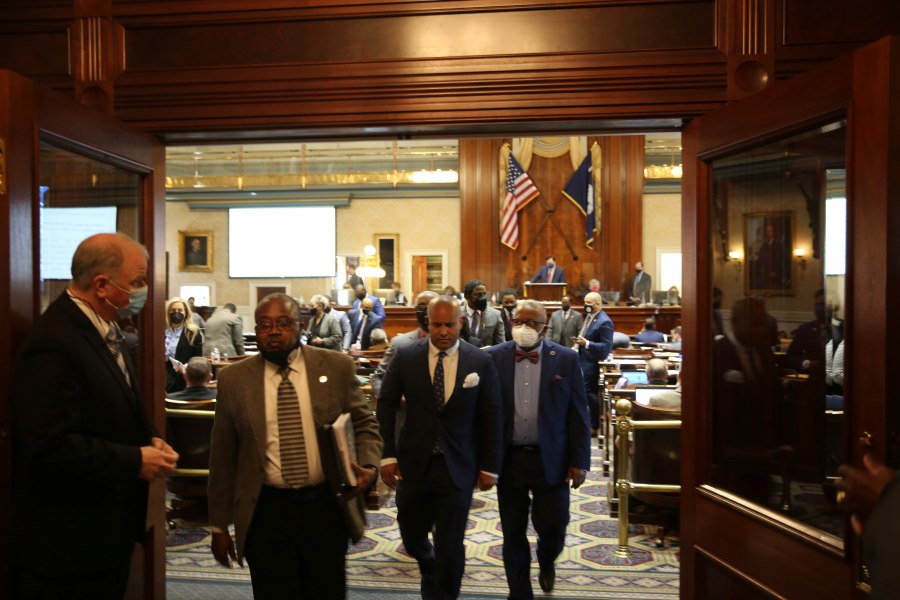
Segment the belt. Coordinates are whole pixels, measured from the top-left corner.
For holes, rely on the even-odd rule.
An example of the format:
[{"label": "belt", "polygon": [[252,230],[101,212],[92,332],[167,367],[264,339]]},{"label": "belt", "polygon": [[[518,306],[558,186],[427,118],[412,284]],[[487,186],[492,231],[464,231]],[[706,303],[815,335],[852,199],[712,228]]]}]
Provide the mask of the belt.
[{"label": "belt", "polygon": [[540,451],[540,446],[536,445],[511,445],[511,448],[517,450],[528,453],[535,453]]},{"label": "belt", "polygon": [[265,485],[262,488],[262,494],[274,497],[283,498],[303,502],[322,498],[331,493],[327,483],[314,486],[306,486],[298,488],[283,488]]}]

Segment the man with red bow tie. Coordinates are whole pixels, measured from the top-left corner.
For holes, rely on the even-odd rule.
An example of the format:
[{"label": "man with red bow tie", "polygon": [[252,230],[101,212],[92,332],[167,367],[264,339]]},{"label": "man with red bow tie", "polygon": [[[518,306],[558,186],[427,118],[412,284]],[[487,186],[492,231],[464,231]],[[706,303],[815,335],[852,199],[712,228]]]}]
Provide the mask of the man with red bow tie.
[{"label": "man with red bow tie", "polygon": [[498,374],[503,402],[505,455],[498,485],[499,510],[504,537],[503,558],[511,599],[530,599],[534,598],[530,578],[531,554],[527,534],[529,512],[538,537],[539,584],[544,592],[551,593],[555,582],[555,560],[564,547],[566,528],[569,521],[569,485],[575,489],[584,482],[590,459],[590,430],[583,378],[577,352],[544,338],[546,327],[546,312],[542,303],[532,300],[523,300],[515,312],[512,321],[512,340],[488,349]]}]

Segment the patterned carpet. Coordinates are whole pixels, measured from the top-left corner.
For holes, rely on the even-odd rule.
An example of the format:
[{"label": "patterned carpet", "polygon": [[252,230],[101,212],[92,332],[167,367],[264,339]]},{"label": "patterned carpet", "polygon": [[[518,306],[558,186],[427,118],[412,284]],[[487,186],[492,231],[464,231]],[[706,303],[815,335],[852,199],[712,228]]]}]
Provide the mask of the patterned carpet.
[{"label": "patterned carpet", "polygon": [[[677,539],[667,538],[665,549],[656,549],[651,528],[632,525],[629,532],[633,558],[621,559],[614,556],[617,540],[617,520],[611,520],[605,496],[607,487],[596,464],[583,487],[573,493],[570,522],[565,550],[557,561],[557,575],[553,598],[559,600],[582,598],[601,599],[670,599],[677,596],[679,581],[679,555]],[[404,553],[395,519],[396,511],[391,502],[387,508],[369,514],[368,536],[349,549],[347,567],[351,599],[418,598],[419,576],[416,563]],[[168,599],[252,598],[248,569],[229,570],[217,565],[210,552],[208,534],[204,529],[183,524],[168,535],[167,576]],[[508,594],[502,562],[502,540],[495,492],[476,493],[470,514],[466,542],[467,563],[462,590],[464,598],[502,598]],[[539,599],[542,595],[537,582],[536,562],[532,571],[533,586]]]}]

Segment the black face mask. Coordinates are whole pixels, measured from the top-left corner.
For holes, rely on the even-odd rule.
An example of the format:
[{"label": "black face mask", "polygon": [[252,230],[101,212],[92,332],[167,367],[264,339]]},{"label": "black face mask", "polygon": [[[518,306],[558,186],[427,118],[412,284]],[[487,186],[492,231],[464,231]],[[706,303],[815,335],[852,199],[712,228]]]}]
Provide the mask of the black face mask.
[{"label": "black face mask", "polygon": [[586,314],[590,314],[593,312],[594,308],[593,306],[589,305],[585,305],[584,308]]},{"label": "black face mask", "polygon": [[177,325],[181,324],[185,318],[185,314],[183,313],[173,312],[175,313],[170,313],[169,317],[172,324]]},{"label": "black face mask", "polygon": [[324,311],[326,314],[331,312],[331,307],[329,306],[324,308]]},{"label": "black face mask", "polygon": [[357,299],[361,301],[366,298],[366,295],[368,295],[364,293],[362,294],[357,294]]},{"label": "black face mask", "polygon": [[368,315],[370,312],[370,310],[366,308],[364,308],[363,307],[362,312],[364,315]]},{"label": "black face mask", "polygon": [[289,357],[292,351],[299,347],[300,344],[299,339],[294,345],[288,348],[272,351],[267,351],[260,345],[258,348],[259,353],[268,361],[280,367],[283,367],[287,365]]},{"label": "black face mask", "polygon": [[487,307],[488,300],[486,296],[480,296],[474,300],[473,305],[474,305],[474,309],[480,311],[484,311]]},{"label": "black face mask", "polygon": [[562,304],[561,307],[563,311],[568,311],[570,308],[570,304]]},{"label": "black face mask", "polygon": [[423,306],[417,305],[415,309],[416,320],[420,328],[425,331],[428,331],[429,326],[428,323],[427,306]]},{"label": "black face mask", "polygon": [[503,308],[507,310],[511,316],[515,309],[515,305],[511,305],[513,306],[504,306]]}]

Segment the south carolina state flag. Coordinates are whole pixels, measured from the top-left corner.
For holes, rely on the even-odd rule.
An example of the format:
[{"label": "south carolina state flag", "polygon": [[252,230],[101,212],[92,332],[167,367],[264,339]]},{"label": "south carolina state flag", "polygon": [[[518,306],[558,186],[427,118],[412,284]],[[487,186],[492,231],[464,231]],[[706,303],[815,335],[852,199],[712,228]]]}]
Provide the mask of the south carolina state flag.
[{"label": "south carolina state flag", "polygon": [[586,218],[586,246],[593,250],[594,233],[596,224],[595,215],[594,191],[592,175],[592,155],[589,151],[587,155],[564,188],[563,194],[575,204]]},{"label": "south carolina state flag", "polygon": [[516,249],[518,245],[518,220],[517,213],[540,193],[533,182],[514,157],[510,153],[507,171],[506,184],[506,192],[501,212],[500,235],[502,243],[511,249]]}]

